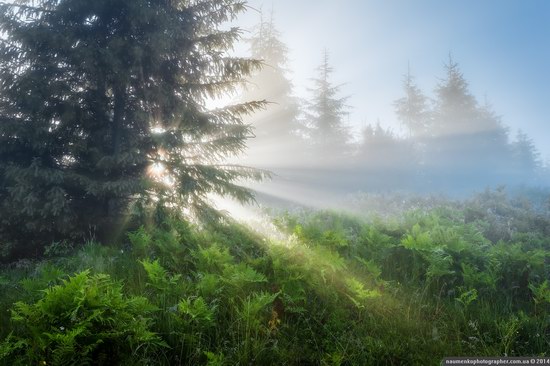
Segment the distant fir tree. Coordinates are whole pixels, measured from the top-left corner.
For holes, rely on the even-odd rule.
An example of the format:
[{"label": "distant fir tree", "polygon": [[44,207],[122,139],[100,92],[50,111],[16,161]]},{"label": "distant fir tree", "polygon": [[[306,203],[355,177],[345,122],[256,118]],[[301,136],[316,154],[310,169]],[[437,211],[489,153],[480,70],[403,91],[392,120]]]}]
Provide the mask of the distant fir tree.
[{"label": "distant fir tree", "polygon": [[348,115],[348,107],[346,104],[348,97],[339,97],[340,86],[333,85],[330,79],[333,69],[330,65],[329,60],[329,54],[326,49],[323,54],[323,60],[321,64],[317,69],[318,76],[313,80],[314,87],[310,89],[312,96],[308,106],[308,113],[307,117],[310,137],[313,150],[314,158],[328,159],[332,161],[345,159],[349,154],[351,147],[349,144],[350,137],[350,133],[345,120]]},{"label": "distant fir tree", "polygon": [[512,144],[513,159],[511,165],[512,165],[514,181],[519,184],[532,184],[530,185],[538,184],[539,175],[542,169],[542,164],[539,152],[535,146],[531,138],[520,129],[517,133],[515,140]]},{"label": "distant fir tree", "polygon": [[468,84],[459,68],[458,64],[449,56],[449,63],[445,65],[446,76],[440,82],[435,91],[436,96],[433,128],[432,133],[437,136],[442,137],[455,137],[461,135],[468,135],[476,132],[477,101],[474,96],[470,93]]},{"label": "distant fir tree", "polygon": [[507,130],[488,105],[480,106],[474,96],[470,93],[468,84],[457,64],[451,57],[446,67],[446,77],[440,82],[435,91],[436,97],[430,138],[427,142],[426,163],[428,167],[435,176],[439,184],[452,185],[463,188],[471,188],[475,186],[498,183],[505,179],[504,166],[509,160],[507,137]]},{"label": "distant fir tree", "polygon": [[251,133],[249,126],[242,123],[242,117],[262,106],[261,102],[240,104],[212,111],[205,108],[205,98],[222,95],[232,89],[261,65],[259,61],[229,57],[226,52],[240,36],[239,28],[225,29],[219,28],[245,9],[244,2],[237,0],[204,1],[200,0],[23,0],[0,5],[0,29],[5,36],[0,41],[0,244],[18,243],[18,251],[28,250],[22,244],[81,237],[90,232],[105,240],[122,225],[129,210],[154,205],[208,212],[207,194],[231,195],[242,200],[252,199],[251,193],[234,182],[243,177],[260,178],[260,171],[224,164],[224,159],[242,151]]},{"label": "distant fir tree", "polygon": [[405,96],[399,99],[394,102],[395,111],[399,120],[408,131],[409,133],[409,137],[417,140],[421,140],[426,137],[429,133],[431,112],[429,106],[427,97],[422,92],[414,82],[414,78],[411,74],[410,69],[408,69],[407,74],[404,76],[403,85]]},{"label": "distant fir tree", "polygon": [[402,173],[407,175],[407,186],[417,186],[417,190],[425,185],[422,182],[426,177],[427,172],[425,167],[426,155],[426,144],[430,140],[432,125],[432,112],[429,104],[429,100],[416,84],[408,66],[407,73],[403,79],[403,90],[405,95],[394,102],[395,113],[401,123],[408,131],[408,139],[402,142],[408,146],[403,146],[403,153],[408,154],[408,157],[403,157],[401,164]]},{"label": "distant fir tree", "polygon": [[286,45],[281,41],[281,33],[276,27],[274,17],[274,13],[272,9],[268,21],[264,17],[263,12],[260,13],[260,23],[255,26],[253,30],[253,35],[249,40],[251,56],[262,61],[268,66],[275,68],[279,68],[282,72],[286,71],[288,49]]},{"label": "distant fir tree", "polygon": [[486,99],[484,104],[478,107],[478,122],[480,126],[484,126],[482,130],[476,134],[478,153],[477,159],[482,166],[481,169],[484,169],[487,175],[485,179],[489,184],[498,185],[505,183],[509,181],[509,168],[512,157],[512,149],[509,142],[509,129],[504,125],[500,116],[495,113],[492,106]]},{"label": "distant fir tree", "polygon": [[276,27],[273,12],[271,12],[269,19],[265,19],[262,14],[260,22],[253,30],[253,36],[249,39],[250,51],[253,58],[263,61],[263,68],[248,79],[247,88],[241,97],[242,101],[251,100],[266,100],[269,104],[262,110],[247,118],[246,122],[252,124],[256,138],[250,143],[249,148],[250,161],[255,165],[259,164],[271,168],[283,161],[289,162],[296,158],[297,152],[303,145],[301,137],[304,133],[303,128],[299,120],[300,114],[300,108],[298,100],[293,94],[293,85],[288,76],[288,48],[281,40],[281,34]]}]

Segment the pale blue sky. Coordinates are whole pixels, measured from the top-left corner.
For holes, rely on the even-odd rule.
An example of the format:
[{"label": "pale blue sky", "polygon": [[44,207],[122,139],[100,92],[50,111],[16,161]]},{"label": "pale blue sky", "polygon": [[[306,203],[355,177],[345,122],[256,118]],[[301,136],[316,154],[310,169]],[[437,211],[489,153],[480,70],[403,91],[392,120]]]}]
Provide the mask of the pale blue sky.
[{"label": "pale blue sky", "polygon": [[[419,86],[430,96],[439,78],[444,75],[443,66],[451,51],[470,84],[472,93],[482,102],[486,95],[505,124],[511,127],[512,136],[519,127],[529,134],[543,153],[543,158],[550,158],[550,1],[542,0],[376,0],[250,0],[248,5],[268,12],[273,6],[277,26],[290,50],[290,63],[297,94],[303,97],[316,68],[320,62],[322,50],[326,47],[331,53],[335,83],[347,83],[341,87],[343,95],[351,95],[349,102],[353,107],[349,122],[358,129],[366,123],[375,123],[378,117],[384,125],[398,129],[391,102],[402,96],[401,81],[408,62]],[[258,12],[250,11],[237,22],[246,29],[259,20]]]}]

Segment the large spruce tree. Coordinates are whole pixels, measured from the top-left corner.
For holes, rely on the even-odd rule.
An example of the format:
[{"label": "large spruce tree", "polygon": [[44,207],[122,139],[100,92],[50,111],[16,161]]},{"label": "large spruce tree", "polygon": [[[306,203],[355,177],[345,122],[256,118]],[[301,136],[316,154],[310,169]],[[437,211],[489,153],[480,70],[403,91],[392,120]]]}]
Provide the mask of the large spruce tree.
[{"label": "large spruce tree", "polygon": [[189,209],[206,207],[208,193],[227,194],[246,201],[252,197],[250,192],[236,184],[236,180],[245,177],[259,178],[258,171],[224,164],[224,159],[242,151],[251,133],[249,126],[242,122],[242,116],[262,106],[261,102],[246,103],[213,110],[205,108],[205,100],[233,89],[244,77],[261,65],[258,61],[229,57],[226,52],[239,37],[239,28],[223,29],[224,25],[246,7],[242,0],[24,0],[15,4],[3,3],[0,7],[0,29],[4,35],[0,42],[0,243],[20,242],[39,236],[42,242],[92,233],[104,238],[126,218],[130,208],[152,204]]}]

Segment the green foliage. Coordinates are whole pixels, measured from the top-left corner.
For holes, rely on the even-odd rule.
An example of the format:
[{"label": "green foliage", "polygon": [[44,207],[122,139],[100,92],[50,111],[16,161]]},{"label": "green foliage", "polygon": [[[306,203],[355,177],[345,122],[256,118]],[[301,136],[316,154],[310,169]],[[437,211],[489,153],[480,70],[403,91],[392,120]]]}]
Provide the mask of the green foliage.
[{"label": "green foliage", "polygon": [[2,361],[17,364],[51,364],[55,365],[68,364],[112,364],[112,362],[145,362],[139,359],[152,349],[164,346],[163,342],[151,329],[152,321],[151,316],[155,309],[144,297],[125,297],[122,292],[122,285],[112,281],[108,275],[91,275],[86,270],[45,291],[43,297],[33,305],[21,302],[16,303],[12,312],[12,321],[17,325],[18,333],[9,336],[1,346]]},{"label": "green foliage", "polygon": [[263,292],[259,292],[249,296],[242,300],[242,304],[238,311],[238,315],[241,319],[247,329],[247,332],[255,332],[259,331],[261,326],[267,326],[267,321],[262,322],[263,318],[259,315],[265,310],[267,306],[272,304],[275,299],[277,298],[278,294],[271,294]]},{"label": "green foliage", "polygon": [[354,278],[348,278],[346,281],[347,288],[351,294],[349,296],[350,298],[356,306],[360,307],[364,306],[360,303],[367,299],[374,298],[380,296],[379,292],[375,290],[369,290],[365,289],[364,284],[360,282]]},{"label": "green foliage", "polygon": [[151,261],[147,261],[145,260],[141,262],[147,274],[149,280],[148,284],[156,290],[162,292],[167,292],[180,281],[181,275],[178,274],[174,275],[169,275],[166,269],[163,268],[159,262],[159,260]]},{"label": "green foliage", "polygon": [[221,366],[225,365],[224,358],[223,354],[216,354],[212,352],[204,352],[207,357],[207,366]]},{"label": "green foliage", "polygon": [[475,288],[469,290],[461,291],[459,295],[456,299],[456,300],[466,308],[475,301],[476,301],[478,297],[478,293],[476,289]]},{"label": "green foliage", "polygon": [[536,305],[550,304],[550,288],[548,279],[538,285],[530,284],[529,287],[533,295],[533,301],[534,301]]},{"label": "green foliage", "polygon": [[20,281],[21,286],[25,291],[33,296],[39,295],[39,294],[43,289],[51,287],[59,283],[60,280],[66,275],[63,270],[53,265],[48,263],[44,263],[37,268],[35,276],[25,278]]},{"label": "green foliage", "polygon": [[418,224],[415,224],[412,229],[411,234],[407,235],[407,237],[403,240],[402,244],[405,248],[419,251],[424,250],[428,250],[432,249],[433,243],[430,236],[428,232],[423,232],[421,228]]},{"label": "green foliage", "polygon": [[206,248],[201,248],[193,253],[196,263],[198,269],[216,273],[216,272],[221,273],[227,265],[231,264],[234,260],[233,256],[229,252],[229,248],[220,248],[216,243]]},{"label": "green foliage", "polygon": [[494,242],[487,237],[498,232],[488,222],[496,217],[468,219],[477,203],[431,205],[432,209],[416,209],[392,218],[362,218],[327,211],[286,213],[274,220],[282,232],[275,238],[265,238],[229,221],[200,228],[164,217],[164,224],[140,228],[128,234],[128,242],[111,248],[92,243],[76,248],[66,256],[58,255],[37,263],[23,261],[0,271],[0,304],[11,312],[0,312],[1,363],[12,364],[46,363],[57,364],[107,363],[106,353],[119,364],[135,363],[168,365],[301,364],[353,365],[408,364],[436,365],[446,355],[548,355],[549,296],[548,245],[543,226],[532,224],[541,218],[526,207],[510,209],[510,202],[498,195],[484,199],[483,205],[493,207],[502,217],[513,216],[522,222],[511,237]]},{"label": "green foliage", "polygon": [[241,293],[245,293],[252,288],[254,288],[256,284],[263,283],[267,282],[267,278],[263,274],[259,273],[255,270],[245,264],[242,263],[237,265],[227,265],[223,273],[222,280],[230,286],[235,288],[237,292]]},{"label": "green foliage", "polygon": [[47,257],[51,257],[66,256],[70,254],[70,253],[74,251],[74,247],[67,241],[63,241],[59,242],[54,242],[51,244],[45,247],[44,252],[44,256]]},{"label": "green foliage", "polygon": [[531,285],[529,287],[532,291],[534,295],[534,299],[536,303],[550,303],[550,288],[548,282],[548,280],[545,280],[544,282],[537,286]]},{"label": "green foliage", "polygon": [[205,301],[202,297],[199,297],[195,299],[186,299],[181,301],[178,305],[178,313],[185,317],[188,322],[201,324],[202,325],[213,326],[215,313],[214,314],[215,307],[213,308],[208,307]]},{"label": "green foliage", "polygon": [[149,252],[152,241],[152,236],[147,232],[143,226],[136,231],[128,233],[128,238],[132,246],[133,251],[134,255],[138,258],[142,258],[146,256]]}]

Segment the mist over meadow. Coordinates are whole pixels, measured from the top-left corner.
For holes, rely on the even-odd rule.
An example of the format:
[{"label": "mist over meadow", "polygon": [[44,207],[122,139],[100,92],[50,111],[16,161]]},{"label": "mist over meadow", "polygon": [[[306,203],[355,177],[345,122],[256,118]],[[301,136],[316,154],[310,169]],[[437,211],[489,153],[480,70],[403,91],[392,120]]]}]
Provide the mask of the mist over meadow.
[{"label": "mist over meadow", "polygon": [[[260,193],[298,203],[319,206],[335,197],[358,192],[388,193],[403,192],[423,195],[438,194],[463,198],[472,193],[503,186],[514,192],[521,187],[545,190],[549,181],[548,165],[532,138],[520,129],[513,131],[491,104],[489,96],[480,101],[470,90],[470,83],[453,53],[440,55],[441,67],[433,72],[433,87],[426,91],[419,87],[410,66],[398,71],[402,74],[401,90],[387,104],[392,107],[397,128],[379,119],[371,122],[353,121],[350,113],[358,106],[350,105],[350,95],[345,95],[346,84],[337,83],[338,68],[332,63],[330,50],[325,49],[306,56],[318,61],[318,67],[311,70],[307,85],[296,85],[296,78],[291,67],[300,61],[289,60],[289,50],[277,25],[276,16],[270,13],[259,15],[261,20],[247,35],[246,44],[251,54],[264,62],[265,67],[248,80],[244,92],[238,94],[238,100],[266,100],[270,102],[265,109],[244,120],[254,126],[255,138],[251,140],[244,161],[251,165],[267,169],[276,174],[271,181],[253,187]],[[305,90],[306,94],[296,95],[296,90]],[[526,119],[520,122],[529,127],[530,120]],[[358,68],[357,76],[367,72]]]}]

